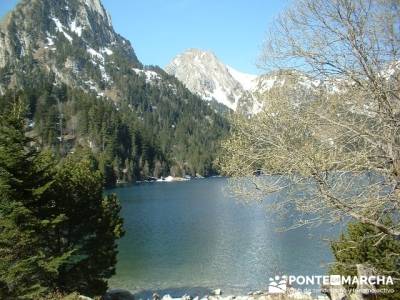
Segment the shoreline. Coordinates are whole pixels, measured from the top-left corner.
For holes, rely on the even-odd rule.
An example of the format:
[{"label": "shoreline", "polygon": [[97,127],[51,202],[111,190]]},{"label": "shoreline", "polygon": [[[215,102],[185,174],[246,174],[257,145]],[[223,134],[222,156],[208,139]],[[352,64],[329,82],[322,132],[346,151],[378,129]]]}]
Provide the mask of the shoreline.
[{"label": "shoreline", "polygon": [[121,187],[145,183],[162,183],[181,182],[185,182],[189,181],[202,179],[217,178],[224,178],[224,176],[220,175],[215,175],[209,176],[203,177],[205,176],[196,176],[194,177],[190,176],[180,177],[176,177],[169,175],[171,176],[157,178],[155,177],[149,177],[148,179],[144,180],[140,180],[132,182],[127,182],[121,181],[116,183],[116,187]]},{"label": "shoreline", "polygon": [[[104,298],[106,300],[296,300],[329,300],[328,296],[325,295],[313,296],[309,293],[305,293],[300,290],[293,288],[288,288],[285,292],[281,291],[277,292],[259,291],[250,292],[246,295],[224,294],[221,289],[214,290],[201,296],[193,296],[186,293],[181,296],[173,296],[169,293],[164,293],[160,295],[156,292],[152,292],[148,291],[146,296],[140,292],[136,293],[131,293],[130,291],[121,289],[110,289]],[[87,299],[86,297],[81,299]]]}]

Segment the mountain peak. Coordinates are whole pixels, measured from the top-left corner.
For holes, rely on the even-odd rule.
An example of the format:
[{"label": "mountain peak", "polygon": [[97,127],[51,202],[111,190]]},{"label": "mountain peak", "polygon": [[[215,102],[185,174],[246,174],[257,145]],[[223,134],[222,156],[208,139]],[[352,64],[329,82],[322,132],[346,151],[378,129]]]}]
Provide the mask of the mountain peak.
[{"label": "mountain peak", "polygon": [[192,62],[194,64],[201,65],[213,63],[214,64],[218,64],[218,59],[215,54],[211,51],[208,51],[195,48],[190,48],[179,54],[167,65],[165,69],[171,74],[175,73],[174,68],[175,68],[181,65],[181,63],[188,63]]},{"label": "mountain peak", "polygon": [[[107,95],[114,100],[118,100],[118,92],[113,86],[114,77],[118,76],[118,71],[122,68],[142,68],[129,41],[125,39],[115,32],[111,22],[111,19],[100,0],[22,0],[8,16],[0,30],[0,68],[7,66],[15,66],[27,59],[33,59],[50,72],[55,74],[55,81],[69,84],[73,84],[91,92],[97,92],[99,96]],[[13,82],[7,83],[18,87],[24,79],[14,75]],[[17,69],[14,74],[19,74]]]},{"label": "mountain peak", "polygon": [[216,101],[233,110],[238,108],[240,99],[252,97],[249,92],[256,86],[256,80],[257,76],[240,72],[222,63],[213,52],[196,49],[189,49],[184,52],[176,56],[165,68],[166,72],[176,77],[185,84],[188,89],[197,94],[206,101]]},{"label": "mountain peak", "polygon": [[239,82],[231,75],[228,69],[216,56],[213,52],[196,49],[189,49],[184,52],[176,56],[165,68],[166,72],[176,77],[185,84],[188,89],[197,94],[205,100],[210,101],[214,100],[224,105],[233,110],[236,109],[239,99],[243,92],[243,88]]},{"label": "mountain peak", "polygon": [[100,0],[80,0],[83,1],[85,5],[89,7],[94,11],[101,15],[102,16],[109,19],[109,15],[108,14],[101,3]]},{"label": "mountain peak", "polygon": [[217,59],[216,55],[210,50],[204,50],[196,48],[190,48],[186,50],[181,54],[179,55],[186,56],[197,56],[203,58],[212,58]]}]

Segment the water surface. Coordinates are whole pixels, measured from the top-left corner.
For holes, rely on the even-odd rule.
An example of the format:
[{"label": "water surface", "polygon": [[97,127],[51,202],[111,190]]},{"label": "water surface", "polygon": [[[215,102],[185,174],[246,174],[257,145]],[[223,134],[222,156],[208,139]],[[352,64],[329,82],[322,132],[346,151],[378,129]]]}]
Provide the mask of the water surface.
[{"label": "water surface", "polygon": [[276,230],[286,221],[278,220],[259,203],[246,204],[231,197],[226,192],[227,179],[221,178],[211,178],[186,182],[162,183],[147,183],[114,189],[122,204],[122,215],[125,220],[126,234],[119,244],[119,251],[117,273],[110,281],[110,287],[127,289],[145,297],[153,291],[180,296],[187,292],[193,295],[204,293],[211,289],[220,288],[226,293],[241,294],[256,290],[265,289],[270,277],[280,273],[298,275],[322,275],[326,273],[328,263],[333,259],[325,238],[336,235],[337,229],[327,226],[310,229],[302,228],[281,233]]}]

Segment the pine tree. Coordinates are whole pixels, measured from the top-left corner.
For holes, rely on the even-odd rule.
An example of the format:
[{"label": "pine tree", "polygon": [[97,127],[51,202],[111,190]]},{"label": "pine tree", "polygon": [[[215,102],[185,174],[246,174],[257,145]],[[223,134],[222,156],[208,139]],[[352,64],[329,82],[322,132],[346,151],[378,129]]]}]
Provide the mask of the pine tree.
[{"label": "pine tree", "polygon": [[0,299],[33,299],[46,292],[50,287],[51,282],[55,275],[55,270],[60,260],[54,257],[47,256],[45,252],[46,247],[45,240],[41,234],[47,230],[55,220],[46,214],[45,203],[45,196],[52,183],[51,163],[36,151],[33,147],[29,146],[31,141],[25,136],[23,116],[24,111],[20,102],[16,102],[8,113],[0,116],[0,253]]},{"label": "pine tree", "polygon": [[101,295],[107,290],[107,280],[115,273],[116,255],[116,240],[123,235],[122,220],[119,216],[120,206],[114,195],[103,197],[103,179],[102,174],[94,169],[91,159],[71,156],[65,159],[55,177],[55,181],[53,185],[54,197],[57,197],[57,204],[54,209],[54,214],[66,216],[55,228],[58,233],[54,238],[51,248],[52,255],[60,256],[66,253],[71,253],[68,259],[58,270],[57,287],[67,293],[77,291],[88,296]]},{"label": "pine tree", "polygon": [[17,102],[11,110],[0,116],[0,292],[0,299],[38,299],[55,291],[59,291],[63,293],[78,292],[89,295],[102,295],[107,289],[107,279],[114,274],[116,261],[116,240],[123,235],[122,220],[119,216],[120,206],[114,195],[103,197],[103,177],[98,168],[98,164],[93,155],[81,151],[74,156],[65,158],[60,167],[56,166],[53,157],[48,154],[38,152],[35,147],[36,143],[25,135],[24,112],[21,102]]}]

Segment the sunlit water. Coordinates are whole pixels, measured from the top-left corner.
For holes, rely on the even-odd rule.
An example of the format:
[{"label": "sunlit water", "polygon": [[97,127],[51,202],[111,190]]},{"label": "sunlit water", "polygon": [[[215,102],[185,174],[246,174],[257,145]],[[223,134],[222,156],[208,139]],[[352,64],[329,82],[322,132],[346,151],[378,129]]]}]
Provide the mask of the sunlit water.
[{"label": "sunlit water", "polygon": [[226,192],[227,179],[221,178],[211,178],[186,182],[164,183],[148,183],[119,188],[110,191],[117,194],[122,204],[122,215],[125,220],[126,234],[119,244],[119,251],[117,273],[109,282],[111,287],[127,289],[136,293],[141,297],[148,297],[152,291],[157,291],[161,294],[169,293],[176,296],[181,296],[186,293],[193,295],[206,293],[210,289],[221,288],[225,293],[236,294],[245,294],[250,291],[265,289],[271,276],[278,274],[309,275],[326,275],[327,265],[333,259],[326,238],[336,236],[338,229],[328,226],[309,229],[304,228],[283,232],[276,231],[282,224],[282,220],[278,220],[260,204],[254,203],[247,204],[231,197]]}]

